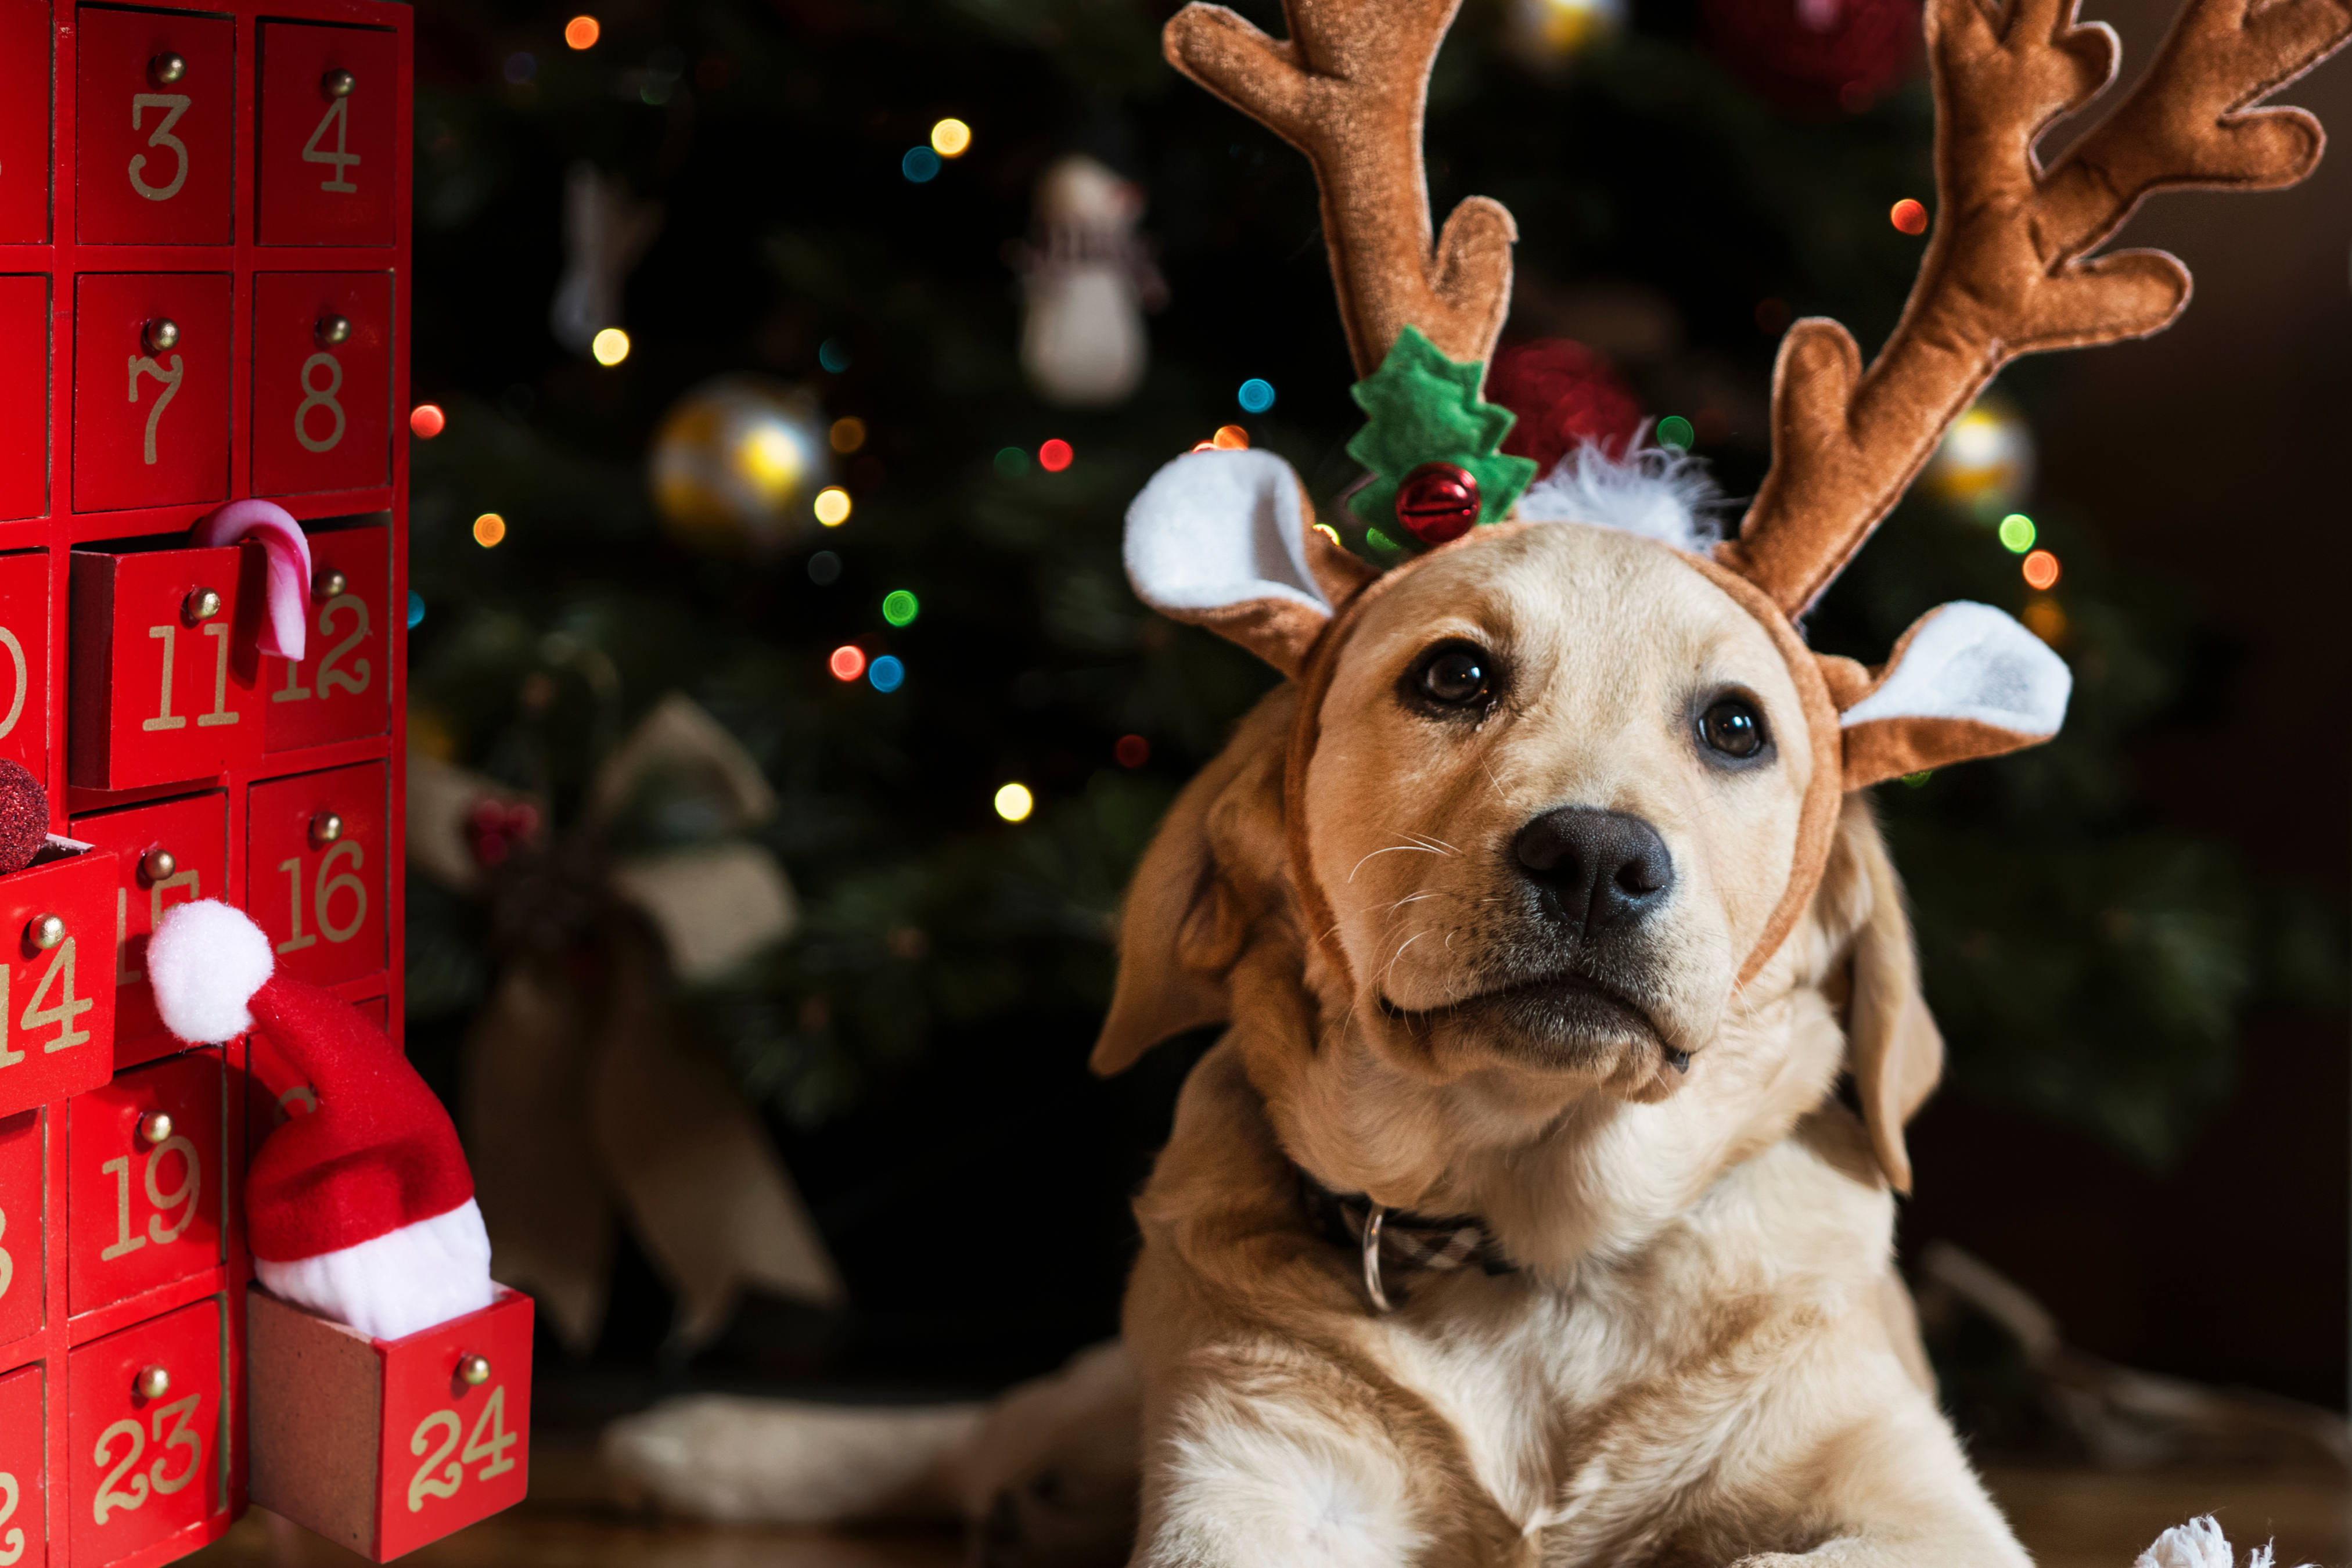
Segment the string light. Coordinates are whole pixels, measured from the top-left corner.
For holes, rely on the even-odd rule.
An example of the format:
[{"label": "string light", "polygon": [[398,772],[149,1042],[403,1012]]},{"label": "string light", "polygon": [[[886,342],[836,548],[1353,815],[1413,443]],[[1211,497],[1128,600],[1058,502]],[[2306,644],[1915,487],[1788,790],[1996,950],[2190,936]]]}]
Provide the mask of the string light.
[{"label": "string light", "polygon": [[1915,237],[1924,234],[1928,226],[1928,214],[1923,204],[1913,198],[1905,198],[1894,204],[1889,213],[1890,222],[1902,234]]},{"label": "string light", "polygon": [[1687,450],[1695,437],[1695,427],[1690,420],[1681,416],[1667,416],[1659,421],[1656,429],[1656,440],[1660,446]]},{"label": "string light", "polygon": [[999,450],[992,458],[993,467],[1000,475],[1006,478],[1020,478],[1026,474],[1030,463],[1026,452],[1016,447],[1006,447]]},{"label": "string light", "polygon": [[496,547],[505,539],[508,531],[506,521],[499,513],[487,512],[476,518],[471,530],[472,536],[478,544],[486,549]]},{"label": "string light", "polygon": [[2061,566],[2058,558],[2047,549],[2036,549],[2025,557],[2021,569],[2025,582],[2034,590],[2046,592],[2057,583],[2061,574]]},{"label": "string light", "polygon": [[439,405],[428,403],[416,405],[410,415],[409,423],[412,433],[416,438],[428,440],[437,437],[446,427],[446,416]]},{"label": "string light", "polygon": [[888,593],[882,601],[882,613],[885,619],[895,627],[904,627],[913,623],[919,616],[920,607],[918,596],[909,590],[900,589]]},{"label": "string light", "polygon": [[1216,449],[1245,449],[1250,446],[1247,433],[1242,426],[1228,425],[1220,427],[1212,438],[1210,445]]},{"label": "string light", "polygon": [[868,682],[878,691],[886,694],[894,692],[903,685],[905,679],[905,668],[901,661],[894,656],[886,655],[874,659],[867,672]]},{"label": "string light", "polygon": [[813,502],[814,514],[821,525],[828,528],[836,527],[847,520],[852,510],[852,500],[847,491],[836,485],[821,489]]},{"label": "string light", "polygon": [[628,357],[632,343],[626,332],[619,328],[608,327],[598,331],[592,340],[591,352],[597,363],[607,367],[618,365]]},{"label": "string light", "polygon": [[1241,407],[1247,413],[1261,414],[1270,410],[1276,403],[1276,390],[1270,383],[1261,378],[1251,378],[1244,382],[1238,390],[1237,400]]},{"label": "string light", "polygon": [[901,165],[902,174],[909,183],[925,184],[936,178],[943,167],[941,157],[927,144],[908,149],[902,158]]},{"label": "string light", "polygon": [[818,351],[819,364],[827,372],[837,374],[845,371],[851,363],[851,357],[846,344],[837,337],[823,341]]},{"label": "string light", "polygon": [[2021,513],[2011,513],[1999,523],[1997,532],[2000,542],[2012,553],[2022,554],[2032,549],[2037,534],[2036,527],[2031,518]]},{"label": "string light", "polygon": [[583,51],[593,47],[599,40],[601,34],[601,25],[594,16],[583,15],[572,17],[566,25],[562,36],[567,46],[575,51]]},{"label": "string light", "polygon": [[1146,738],[1137,733],[1121,736],[1115,744],[1114,756],[1120,765],[1131,769],[1141,767],[1148,762],[1150,754],[1150,743]]},{"label": "string light", "polygon": [[1037,463],[1048,473],[1058,473],[1069,468],[1074,459],[1074,449],[1066,440],[1053,437],[1042,443],[1037,451]]},{"label": "string light", "polygon": [[836,453],[846,455],[856,451],[864,445],[868,432],[864,421],[855,416],[846,416],[834,421],[829,432],[829,443]]},{"label": "string light", "polygon": [[864,673],[866,666],[866,657],[862,649],[854,645],[843,645],[833,651],[828,659],[828,668],[835,678],[845,682],[854,682]]},{"label": "string light", "polygon": [[1005,821],[1016,823],[1025,820],[1034,810],[1034,799],[1030,789],[1018,782],[1005,784],[995,792],[992,804],[997,815]]},{"label": "string light", "polygon": [[413,630],[421,624],[425,617],[426,610],[425,601],[420,593],[413,589],[409,593],[406,612],[406,624],[409,629]]},{"label": "string light", "polygon": [[958,118],[942,118],[932,126],[929,135],[929,146],[940,157],[950,159],[960,157],[971,147],[973,133],[968,124]]}]

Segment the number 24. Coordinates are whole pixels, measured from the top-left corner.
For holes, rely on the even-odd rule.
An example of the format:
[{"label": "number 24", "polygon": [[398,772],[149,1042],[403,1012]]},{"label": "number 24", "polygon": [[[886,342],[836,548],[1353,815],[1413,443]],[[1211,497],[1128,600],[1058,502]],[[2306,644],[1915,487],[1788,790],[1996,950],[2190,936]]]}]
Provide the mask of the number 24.
[{"label": "number 24", "polygon": [[[476,1473],[476,1479],[485,1481],[515,1469],[517,1462],[505,1453],[519,1441],[519,1434],[506,1432],[503,1421],[503,1387],[502,1384],[492,1390],[458,1457],[447,1462],[439,1479],[433,1473],[457,1446],[461,1420],[457,1411],[446,1409],[431,1412],[416,1426],[410,1442],[412,1456],[426,1456],[410,1481],[406,1502],[410,1512],[421,1512],[426,1496],[446,1499],[457,1494],[464,1479],[464,1465],[481,1458],[490,1461]],[[436,1447],[431,1435],[437,1431],[444,1434]]]}]

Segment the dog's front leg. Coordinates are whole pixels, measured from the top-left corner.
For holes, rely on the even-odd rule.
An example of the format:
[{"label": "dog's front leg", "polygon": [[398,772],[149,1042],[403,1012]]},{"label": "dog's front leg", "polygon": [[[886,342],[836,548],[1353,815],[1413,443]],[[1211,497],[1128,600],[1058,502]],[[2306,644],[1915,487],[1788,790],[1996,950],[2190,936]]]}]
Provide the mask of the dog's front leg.
[{"label": "dog's front leg", "polygon": [[1149,1402],[1142,1510],[1133,1568],[1526,1568],[1536,1562],[1534,1542],[1509,1525],[1477,1485],[1451,1435],[1421,1401],[1375,1377],[1363,1377],[1286,1346],[1191,1357],[1188,1373]]}]

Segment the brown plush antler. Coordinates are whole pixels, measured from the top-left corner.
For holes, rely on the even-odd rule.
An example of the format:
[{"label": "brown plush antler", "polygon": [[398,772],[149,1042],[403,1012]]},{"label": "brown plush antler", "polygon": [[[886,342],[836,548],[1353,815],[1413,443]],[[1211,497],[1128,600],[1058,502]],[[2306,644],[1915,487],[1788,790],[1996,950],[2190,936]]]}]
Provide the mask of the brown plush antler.
[{"label": "brown plush antler", "polygon": [[2075,23],[2075,0],[2014,0],[1999,15],[1977,0],[1927,0],[1927,32],[1937,113],[1936,229],[1902,319],[1866,374],[1853,338],[1834,321],[1811,318],[1792,327],[1780,347],[1773,393],[1773,464],[1737,539],[1719,547],[1724,559],[1794,616],[1824,588],[1899,499],[1949,426],[2007,361],[2028,352],[2091,345],[2146,335],[2169,324],[2188,300],[2191,279],[2181,263],[2160,250],[2129,250],[2085,260],[2152,190],[2183,185],[2260,190],[2294,184],[2312,170],[2325,143],[2319,122],[2301,110],[2247,107],[2325,58],[2352,32],[2352,0],[2278,0],[2250,15],[2250,0],[2189,0],[2147,75],[2118,107],[2044,174],[2032,149],[2044,129],[2100,94],[2114,77],[2116,38],[2105,25]]},{"label": "brown plush antler", "polygon": [[1414,325],[1451,359],[1486,361],[1508,310],[1513,220],[1499,203],[1468,197],[1451,214],[1433,250],[1431,213],[1421,159],[1427,73],[1461,0],[1284,0],[1290,37],[1276,41],[1223,5],[1192,3],[1169,22],[1162,36],[1165,56],[1178,69],[1307,153],[1318,175],[1326,238],[1353,361],[1360,376],[1373,374],[1403,326]]}]

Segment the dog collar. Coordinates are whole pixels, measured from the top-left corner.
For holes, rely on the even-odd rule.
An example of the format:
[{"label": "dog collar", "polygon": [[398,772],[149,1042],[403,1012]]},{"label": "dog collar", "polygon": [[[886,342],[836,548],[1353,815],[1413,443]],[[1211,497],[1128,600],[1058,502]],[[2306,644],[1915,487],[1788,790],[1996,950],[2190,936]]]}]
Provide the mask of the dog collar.
[{"label": "dog collar", "polygon": [[1310,1226],[1338,1247],[1360,1257],[1366,1293],[1375,1311],[1386,1314],[1404,1294],[1401,1285],[1392,1288],[1387,1281],[1416,1271],[1450,1272],[1476,1263],[1488,1276],[1516,1272],[1481,1220],[1469,1215],[1433,1216],[1374,1205],[1366,1194],[1341,1194],[1332,1192],[1302,1168],[1297,1168],[1301,1202]]}]

